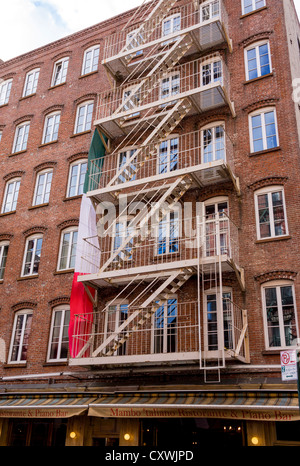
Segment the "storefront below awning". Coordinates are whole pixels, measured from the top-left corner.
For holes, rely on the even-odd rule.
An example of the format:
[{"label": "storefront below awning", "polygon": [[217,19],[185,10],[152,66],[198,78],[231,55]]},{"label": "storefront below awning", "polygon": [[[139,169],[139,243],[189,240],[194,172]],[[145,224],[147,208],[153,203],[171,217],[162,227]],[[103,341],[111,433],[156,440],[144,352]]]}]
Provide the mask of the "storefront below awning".
[{"label": "storefront below awning", "polygon": [[155,393],[150,392],[103,394],[95,401],[89,404],[88,416],[123,418],[212,418],[266,421],[293,421],[300,420],[298,393],[291,391],[258,391],[250,391],[180,392],[159,392]]},{"label": "storefront below awning", "polygon": [[97,399],[97,397],[80,394],[12,394],[0,395],[0,418],[67,418],[82,414],[88,410],[89,405]]}]

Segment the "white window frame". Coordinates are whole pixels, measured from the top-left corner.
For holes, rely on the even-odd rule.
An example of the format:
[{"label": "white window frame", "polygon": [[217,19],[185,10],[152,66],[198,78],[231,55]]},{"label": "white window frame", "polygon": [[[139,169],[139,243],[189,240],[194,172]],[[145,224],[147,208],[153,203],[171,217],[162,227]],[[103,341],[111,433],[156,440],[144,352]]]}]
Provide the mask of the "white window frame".
[{"label": "white window frame", "polygon": [[[263,314],[264,330],[265,342],[266,349],[291,349],[295,346],[290,346],[282,345],[283,342],[285,342],[284,322],[283,315],[282,302],[280,294],[280,287],[290,286],[292,289],[295,322],[295,326],[297,334],[295,345],[299,337],[299,332],[297,312],[295,292],[294,283],[289,280],[274,280],[269,282],[262,284],[261,289],[262,302]],[[276,294],[278,310],[278,320],[279,328],[280,346],[270,346],[270,343],[268,333],[268,324],[266,307],[265,290],[268,288],[276,288]]]},{"label": "white window frame", "polygon": [[[177,13],[175,13],[165,18],[162,22],[162,37],[168,37],[168,36],[180,31],[181,29],[181,13],[179,12]],[[170,21],[171,23],[170,32],[167,34],[164,33],[165,24]],[[171,39],[162,43],[163,46],[170,44],[171,44],[179,38],[177,37],[175,37]],[[177,18],[179,18],[179,29],[175,29],[174,31],[174,20]]]},{"label": "white window frame", "polygon": [[1,241],[0,244],[0,281],[2,282],[4,278],[5,269],[6,265],[7,258],[9,246],[9,241]]},{"label": "white window frame", "polygon": [[[138,47],[143,44],[143,38],[141,34],[142,33],[138,33],[139,28],[137,28],[127,33],[126,38],[126,46],[129,51]],[[136,43],[135,43],[131,46],[130,47],[132,38],[136,33],[137,35],[137,37],[135,39]],[[138,50],[137,52],[136,50],[135,57],[137,57],[143,54],[143,50]],[[141,44],[138,43],[140,42],[136,39],[139,37],[141,38]]]},{"label": "white window frame", "polygon": [[[28,237],[26,240],[24,251],[21,276],[24,277],[38,275],[38,271],[34,272],[35,259],[37,250],[37,246],[38,240],[42,240],[43,243],[43,235],[41,234],[36,234]],[[32,254],[30,262],[30,268],[29,273],[25,273],[25,267],[29,244],[30,241],[33,241],[34,243]],[[38,266],[38,270],[39,268],[40,263],[40,259],[39,257]],[[41,245],[41,250],[42,248],[42,243]]]},{"label": "white window frame", "polygon": [[[167,138],[160,142],[157,147],[157,167],[156,169],[158,174],[171,173],[169,172],[174,171],[178,170],[179,166],[180,156],[180,148],[179,150],[180,143],[180,139],[178,134],[173,133]],[[176,140],[177,138],[178,144],[176,163],[176,168],[171,169],[171,163],[175,163],[171,161],[171,141]],[[166,162],[163,164],[161,161],[161,153],[160,149],[162,144],[167,144],[166,158]],[[160,171],[160,167],[163,165],[167,167],[164,171]]]},{"label": "white window frame", "polygon": [[[208,199],[202,204],[203,212],[202,219],[203,217],[203,229],[204,247],[204,251],[205,257],[214,257],[222,255],[231,255],[231,238],[230,234],[229,211],[229,198],[226,196],[220,196]],[[227,212],[223,215],[217,215],[218,211],[218,205],[227,202]],[[206,206],[214,206],[214,211],[213,218],[206,219]],[[214,233],[213,248],[211,248],[209,243],[209,249],[206,248],[209,242],[208,239],[213,236]],[[207,230],[210,224],[211,224],[214,230],[210,231],[207,238]],[[214,255],[210,253],[212,250],[215,254]]]},{"label": "white window frame", "polygon": [[[82,76],[93,72],[98,70],[100,53],[100,46],[101,45],[97,44],[85,50],[83,59],[82,70]],[[97,65],[97,66],[93,64],[95,56],[95,52],[98,48],[99,51]],[[87,58],[87,57],[90,52],[92,55],[89,67],[86,66]]]},{"label": "white window frame", "polygon": [[[123,90],[122,97],[122,101],[123,105],[122,110],[124,112],[131,110],[130,105],[132,102],[133,104],[133,111],[139,107],[140,105],[141,98],[140,97],[140,91],[139,91],[133,95],[131,99],[125,104],[126,101],[131,94],[131,91],[136,88],[136,85],[130,85],[132,86],[128,86]],[[125,117],[127,118],[131,118],[136,117],[140,115],[140,111],[135,111],[135,112],[128,116]]]},{"label": "white window frame", "polygon": [[[174,210],[167,212],[160,222],[156,226],[156,256],[161,257],[167,255],[171,255],[178,254],[180,251],[181,227],[181,218],[179,209],[174,208]],[[174,216],[172,222],[175,226],[176,230],[175,229],[175,234],[171,235],[171,214]],[[160,231],[161,227],[164,227],[164,231],[166,231],[166,234],[161,241],[160,238]],[[177,245],[177,249],[175,251],[171,251],[171,245],[173,241]],[[165,244],[165,251],[161,252],[160,251],[161,246],[160,243]]]},{"label": "white window frame", "polygon": [[[133,146],[129,147],[126,147],[121,150],[118,154],[118,159],[116,173],[120,173],[117,180],[116,179],[116,184],[124,183],[130,181],[134,181],[136,178],[136,172],[132,177],[132,172],[137,171],[137,166],[136,159],[133,159],[129,165],[131,169],[129,170],[126,168],[122,168],[125,167],[132,156],[137,149],[137,147]],[[121,163],[121,154],[125,154],[126,159],[124,164],[122,166]],[[125,175],[129,175],[128,176],[130,179],[125,178]]]},{"label": "white window frame", "polygon": [[[125,321],[120,320],[121,310],[121,306],[127,307],[127,319],[129,312],[129,304],[127,300],[116,299],[111,302],[107,303],[106,308],[104,326],[104,341],[118,329],[120,325]],[[124,344],[120,347],[114,352],[114,356],[125,356],[127,353],[127,346],[125,341],[125,346]],[[114,324],[114,328],[112,332],[108,332],[109,313],[114,313],[116,316]],[[127,330],[125,329],[122,333],[126,334]],[[111,310],[112,306],[116,309]]]},{"label": "white window frame", "polygon": [[[64,330],[69,327],[65,322],[69,320],[70,316],[68,318],[68,313],[70,314],[70,305],[60,305],[55,307],[52,312],[51,323],[47,355],[47,362],[58,362],[67,361],[68,357],[61,357],[62,349],[62,344],[65,342],[69,342],[69,337],[64,342]],[[51,358],[51,350],[53,344],[57,344],[57,358]],[[59,325],[55,327],[54,326],[56,315],[57,313],[61,313],[61,319]],[[55,336],[55,328],[58,328],[58,335]]]},{"label": "white window frame", "polygon": [[[222,160],[226,161],[226,143],[225,122],[223,121],[218,121],[206,125],[202,127],[201,128],[201,163],[204,163],[204,132],[208,130],[212,130],[212,160],[210,160],[206,163],[210,162],[214,162],[218,160]],[[216,130],[219,126],[223,128],[224,142],[224,147],[223,149],[224,155],[225,156],[220,159],[215,156],[217,155],[216,148]]]},{"label": "white window frame", "polygon": [[[37,173],[34,193],[33,200],[33,206],[41,205],[49,203],[49,199],[51,188],[53,176],[53,169],[51,168],[47,168],[49,169],[42,170]],[[42,199],[41,200],[42,202],[37,203],[38,190],[39,186],[42,186],[42,193],[40,194]],[[41,176],[42,176],[45,175],[44,181],[42,185],[39,182]],[[48,191],[46,191],[46,188],[49,184],[50,186]],[[44,200],[46,195],[48,195],[48,200]],[[50,183],[48,179],[51,174],[51,178]]]},{"label": "white window frame", "polygon": [[[79,184],[80,179],[82,175],[81,171],[84,164],[86,164],[86,170],[84,174],[84,176],[85,176],[87,169],[87,167],[88,159],[82,159],[75,161],[71,164],[70,164],[68,180],[67,191],[67,198],[72,197],[83,194],[84,181],[83,180],[83,184]],[[75,166],[79,167],[78,168],[78,172],[76,176],[76,179],[75,194],[70,194],[72,175],[72,171]],[[82,192],[79,192],[79,189],[82,185]]]},{"label": "white window frame", "polygon": [[0,143],[2,138],[3,133],[2,129],[1,131],[0,129]]},{"label": "white window frame", "polygon": [[[214,86],[218,83],[222,86],[224,75],[224,64],[222,59],[221,56],[215,56],[213,57],[208,59],[201,63],[201,87]],[[204,84],[203,81],[204,74],[203,73],[204,67],[208,65],[210,65],[210,81],[208,84]],[[220,63],[221,65],[221,76],[217,78],[219,79],[214,80],[214,71],[213,67],[215,63]]]},{"label": "white window frame", "polygon": [[11,91],[12,83],[13,80],[12,79],[8,79],[0,83],[0,106],[2,106],[8,104]]},{"label": "white window frame", "polygon": [[[74,129],[74,134],[78,134],[91,130],[92,124],[92,120],[94,108],[94,102],[95,101],[91,100],[89,101],[85,101],[78,105],[76,113],[76,117]],[[84,129],[79,130],[79,119],[82,108],[83,110],[83,124],[81,125]],[[92,115],[90,121],[87,120],[88,115]],[[90,113],[90,106],[92,106],[92,110]]]},{"label": "white window frame", "polygon": [[[118,248],[121,246],[122,242],[119,246],[115,247],[115,241],[117,237],[120,238],[126,239],[128,232],[130,235],[130,227],[128,231],[129,224],[133,217],[132,215],[129,215],[125,216],[121,216],[118,220],[118,221],[114,223],[113,228],[112,238],[111,245],[111,255],[114,255]],[[129,257],[126,253],[125,255],[121,250],[118,255],[121,259],[123,261],[132,261],[132,245],[133,239],[131,239],[126,245],[124,249],[131,252],[131,254]],[[117,236],[117,225],[122,225],[121,235]],[[131,227],[132,229],[135,227]],[[117,260],[116,258],[113,260]],[[120,228],[119,231],[120,233]]]},{"label": "white window frame", "polygon": [[[255,209],[256,221],[257,239],[262,240],[272,238],[281,238],[289,235],[288,228],[286,206],[284,188],[280,186],[268,186],[255,191],[254,195],[255,197]],[[272,198],[272,194],[279,191],[282,193],[282,197],[284,216],[286,231],[283,235],[275,235],[275,222],[273,209]],[[267,194],[268,198],[268,207],[269,213],[270,227],[271,235],[267,237],[261,237],[260,230],[259,214],[258,201],[258,196]]]},{"label": "white window frame", "polygon": [[[220,287],[216,288],[208,289],[204,291],[203,301],[204,315],[204,321],[203,323],[205,331],[204,332],[204,346],[207,350],[207,353],[211,355],[215,353],[216,357],[220,351],[223,351],[225,339],[224,336],[225,331],[224,326],[224,294],[230,293],[231,310],[228,312],[231,312],[232,321],[233,323],[233,309],[232,305],[233,299],[233,291],[231,287],[226,287],[222,286],[222,309],[220,309]],[[217,343],[218,348],[209,350],[208,347],[209,340],[208,336],[208,300],[207,302],[208,295],[216,295],[216,318],[217,328],[216,332],[218,345]],[[232,326],[232,345],[234,350],[234,326]],[[219,321],[222,315],[222,322]],[[223,332],[220,331],[223,330]]]},{"label": "white window frame", "polygon": [[13,145],[13,149],[12,153],[16,153],[21,152],[27,150],[27,146],[29,134],[30,126],[30,121],[25,121],[20,124],[16,127]]},{"label": "white window frame", "polygon": [[[24,343],[25,336],[29,339],[31,331],[31,326],[33,314],[33,310],[26,309],[21,311],[16,312],[14,319],[13,330],[12,332],[10,346],[8,358],[8,362],[11,364],[15,364],[24,363],[27,361],[28,343],[29,342],[25,343],[27,347],[26,350],[26,359],[22,359],[22,350]],[[16,337],[17,324],[19,316],[22,315],[27,316],[23,320],[21,329],[19,342],[18,346],[17,357],[15,360],[12,360],[12,356],[14,344]],[[27,336],[25,332],[29,316],[31,320],[29,330]]]},{"label": "white window frame", "polygon": [[[246,79],[247,81],[261,77],[268,76],[271,72],[272,74],[272,64],[271,55],[270,44],[268,40],[264,40],[262,41],[256,42],[250,45],[244,49],[244,59],[245,63]],[[268,74],[262,75],[261,70],[260,57],[259,52],[259,48],[263,45],[267,45],[268,49],[268,53],[269,63],[270,70]],[[251,78],[250,80],[249,73],[248,52],[249,51],[253,49],[255,49],[256,59],[257,68],[257,72],[258,76],[255,78]]]},{"label": "white window frame", "polygon": [[[21,178],[14,178],[12,179],[7,181],[3,200],[2,209],[1,213],[3,213],[14,212],[16,209],[19,193]],[[14,199],[10,202],[11,206],[12,207],[15,203],[15,208],[12,208],[9,210],[6,210],[7,203],[7,199],[9,187],[13,183],[12,199]],[[16,200],[15,198],[16,195]]]},{"label": "white window frame", "polygon": [[[42,144],[46,144],[57,141],[58,139],[58,135],[60,123],[61,112],[60,111],[56,111],[46,115],[44,125],[43,135]],[[50,136],[50,140],[46,140],[47,134],[47,130],[49,126],[49,122],[53,117],[53,123],[51,129]],[[57,132],[53,130],[58,124]],[[57,137],[54,136],[57,134]]]},{"label": "white window frame", "polygon": [[[280,142],[279,141],[279,136],[277,120],[277,115],[276,108],[274,107],[265,107],[250,113],[249,116],[249,121],[250,143],[250,147],[251,153],[256,153],[261,151],[254,151],[253,129],[252,124],[252,117],[256,116],[261,115],[262,121],[262,127],[263,145],[263,149],[261,150],[271,150],[277,147],[279,147]],[[270,148],[267,147],[267,140],[265,120],[264,114],[274,112],[274,118],[276,133],[277,142],[277,146]]]},{"label": "white window frame", "polygon": [[[219,18],[221,13],[221,7],[220,0],[209,0],[200,4],[200,24],[207,24],[216,20],[216,18]],[[205,7],[206,7],[209,6],[209,19],[203,19],[203,11]],[[217,4],[218,2],[218,13],[213,15],[213,4]]]},{"label": "white window frame", "polygon": [[[57,86],[66,82],[67,75],[69,62],[69,56],[61,58],[54,63],[52,78],[51,83],[51,87],[53,87]],[[59,71],[58,73],[58,67],[61,67]]]},{"label": "white window frame", "polygon": [[[73,241],[74,237],[74,233],[77,233],[77,239],[78,237],[78,228],[77,226],[75,227],[70,227],[65,229],[61,231],[60,239],[59,254],[58,256],[57,271],[72,270],[75,268],[76,257],[76,247],[75,249],[75,255],[74,253],[75,258],[74,267],[70,267],[71,255],[72,248],[74,247],[74,243]],[[61,262],[63,245],[64,235],[70,233],[70,240],[68,245],[66,267],[61,267]],[[76,242],[76,246],[77,248],[77,240]]]},{"label": "white window frame", "polygon": [[242,13],[243,15],[248,14],[254,11],[259,10],[259,9],[264,7],[265,5],[266,7],[266,0],[261,0],[265,3],[264,4],[262,7],[256,8],[256,0],[250,0],[252,3],[252,7],[251,11],[249,11],[245,12],[245,0],[242,0]]},{"label": "white window frame", "polygon": [[[175,294],[170,294],[166,300],[159,300],[159,306],[152,316],[151,323],[151,354],[165,354],[170,353],[170,348],[168,348],[168,340],[170,335],[168,332],[169,329],[168,324],[168,306],[176,305],[176,323],[174,335],[175,339],[175,351],[172,351],[172,353],[178,352],[178,305],[179,307],[178,296]],[[163,312],[163,316],[162,318],[163,322],[161,335],[157,335],[158,331],[159,327],[155,326],[157,316],[157,312],[162,306],[164,307]],[[157,336],[162,339],[162,351],[157,351],[156,345],[156,341]],[[176,300],[176,304],[170,304],[168,301],[174,300],[172,299]]]},{"label": "white window frame", "polygon": [[40,68],[36,68],[34,69],[29,71],[26,76],[24,86],[23,93],[23,97],[27,97],[28,96],[33,95],[36,93],[39,77],[40,72]]}]

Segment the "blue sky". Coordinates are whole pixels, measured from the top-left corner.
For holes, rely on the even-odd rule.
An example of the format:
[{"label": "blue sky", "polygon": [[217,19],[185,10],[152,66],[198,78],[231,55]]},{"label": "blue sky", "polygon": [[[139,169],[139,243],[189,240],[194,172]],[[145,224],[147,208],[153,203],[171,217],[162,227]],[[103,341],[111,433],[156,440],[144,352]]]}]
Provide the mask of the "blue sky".
[{"label": "blue sky", "polygon": [[[142,4],[144,0],[1,0],[0,56],[0,59],[7,60],[22,54],[90,26]],[[294,0],[297,8],[300,17],[300,0]]]}]

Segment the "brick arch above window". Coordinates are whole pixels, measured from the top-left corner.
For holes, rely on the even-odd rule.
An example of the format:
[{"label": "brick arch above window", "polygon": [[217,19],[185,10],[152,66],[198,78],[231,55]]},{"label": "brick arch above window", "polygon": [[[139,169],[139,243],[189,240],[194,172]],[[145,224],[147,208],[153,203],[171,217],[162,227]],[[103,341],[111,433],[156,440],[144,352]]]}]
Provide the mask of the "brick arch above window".
[{"label": "brick arch above window", "polygon": [[82,49],[86,50],[90,48],[91,47],[96,46],[102,44],[100,43],[104,41],[104,39],[102,38],[96,38],[98,39],[93,39],[81,46]]},{"label": "brick arch above window", "polygon": [[72,51],[68,50],[61,52],[57,54],[53,57],[52,56],[52,61],[56,62],[58,60],[65,57],[70,57],[72,53]]},{"label": "brick arch above window", "polygon": [[274,177],[270,177],[264,178],[253,183],[247,186],[252,190],[255,191],[261,188],[269,186],[278,185],[283,185],[287,182],[288,178],[289,177],[272,176]]},{"label": "brick arch above window", "polygon": [[38,172],[45,169],[50,168],[54,168],[57,164],[57,162],[55,161],[47,161],[49,162],[44,162],[36,166],[33,170],[36,172]]},{"label": "brick arch above window", "polygon": [[288,280],[295,281],[295,280],[297,276],[297,272],[284,270],[276,270],[278,271],[273,271],[267,272],[257,275],[254,277],[256,281],[260,284],[266,283],[267,282],[277,280]]},{"label": "brick arch above window", "polygon": [[276,103],[278,103],[280,99],[278,98],[272,97],[274,98],[263,99],[254,102],[243,108],[242,110],[249,113],[250,115],[250,113],[263,108],[266,107],[274,106],[275,108]]},{"label": "brick arch above window", "polygon": [[66,296],[59,296],[49,301],[48,303],[51,308],[56,306],[65,304],[68,305],[70,304],[70,297]]},{"label": "brick arch above window", "polygon": [[200,129],[201,129],[201,127],[211,124],[218,121],[224,121],[226,122],[227,117],[231,115],[230,110],[225,109],[224,112],[220,112],[210,113],[211,114],[207,117],[199,118],[197,122],[197,128]]},{"label": "brick arch above window", "polygon": [[64,107],[64,105],[62,104],[57,104],[52,106],[51,106],[44,110],[42,113],[44,116],[53,112],[60,111],[62,111]]},{"label": "brick arch above window", "polygon": [[74,227],[79,225],[79,219],[77,218],[75,219],[70,219],[66,220],[58,225],[57,226],[58,229],[62,230],[66,228],[74,226]]},{"label": "brick arch above window", "polygon": [[11,309],[14,313],[15,312],[25,309],[33,309],[37,308],[37,303],[35,302],[25,301],[21,301],[12,306]]},{"label": "brick arch above window", "polygon": [[27,237],[31,235],[40,233],[42,234],[46,232],[47,231],[47,227],[41,226],[34,226],[30,228],[23,232],[23,236]]},{"label": "brick arch above window", "polygon": [[7,233],[3,233],[1,234],[0,232],[0,241],[8,241],[12,240],[13,236],[13,234]]},{"label": "brick arch above window", "polygon": [[0,76],[0,81],[2,80],[6,81],[4,80],[12,79],[16,74],[16,72],[11,72],[9,73],[5,74],[7,75]]},{"label": "brick arch above window", "polygon": [[29,115],[25,115],[21,117],[20,117],[13,122],[14,125],[17,126],[22,123],[26,121],[30,121],[34,116],[33,114],[27,114]]},{"label": "brick arch above window", "polygon": [[204,193],[200,193],[200,195],[196,197],[198,201],[203,202],[210,199],[211,198],[213,198],[221,196],[226,196],[228,197],[233,192],[232,188],[228,186],[229,187],[213,187],[206,189]]},{"label": "brick arch above window", "polygon": [[9,181],[9,180],[14,178],[21,177],[25,172],[20,170],[19,171],[15,171],[8,174],[3,177],[4,182],[5,181]]},{"label": "brick arch above window", "polygon": [[73,162],[81,159],[88,158],[88,152],[82,152],[74,154],[67,158],[67,160],[69,163],[73,163]]},{"label": "brick arch above window", "polygon": [[268,40],[269,38],[273,33],[273,31],[262,31],[262,32],[252,35],[248,37],[239,43],[239,46],[247,47],[247,46],[259,41],[264,40]]},{"label": "brick arch above window", "polygon": [[25,72],[28,72],[36,68],[38,68],[42,66],[43,64],[44,66],[44,62],[36,62],[31,64],[22,70]]},{"label": "brick arch above window", "polygon": [[95,100],[97,96],[97,94],[95,93],[92,93],[81,96],[74,101],[74,104],[77,105],[89,100]]}]

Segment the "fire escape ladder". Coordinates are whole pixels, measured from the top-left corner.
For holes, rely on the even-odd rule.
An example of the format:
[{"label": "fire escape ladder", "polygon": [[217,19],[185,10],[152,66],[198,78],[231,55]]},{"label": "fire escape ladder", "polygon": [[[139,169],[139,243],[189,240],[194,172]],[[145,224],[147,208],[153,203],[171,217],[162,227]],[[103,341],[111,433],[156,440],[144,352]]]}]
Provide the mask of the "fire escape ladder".
[{"label": "fire escape ladder", "polygon": [[178,177],[160,198],[158,202],[155,202],[149,211],[148,211],[147,207],[136,215],[131,221],[128,226],[128,230],[130,233],[124,239],[119,247],[113,252],[109,258],[101,268],[99,273],[101,273],[107,269],[110,264],[115,263],[115,268],[121,267],[123,260],[131,256],[132,252],[132,245],[130,245],[135,237],[139,237],[133,246],[136,246],[144,240],[147,233],[150,234],[150,229],[146,227],[143,233],[143,238],[140,237],[144,226],[145,228],[150,220],[162,210],[163,216],[167,214],[168,211],[171,211],[174,206],[191,186],[192,180],[189,176],[183,175],[185,176]]}]

